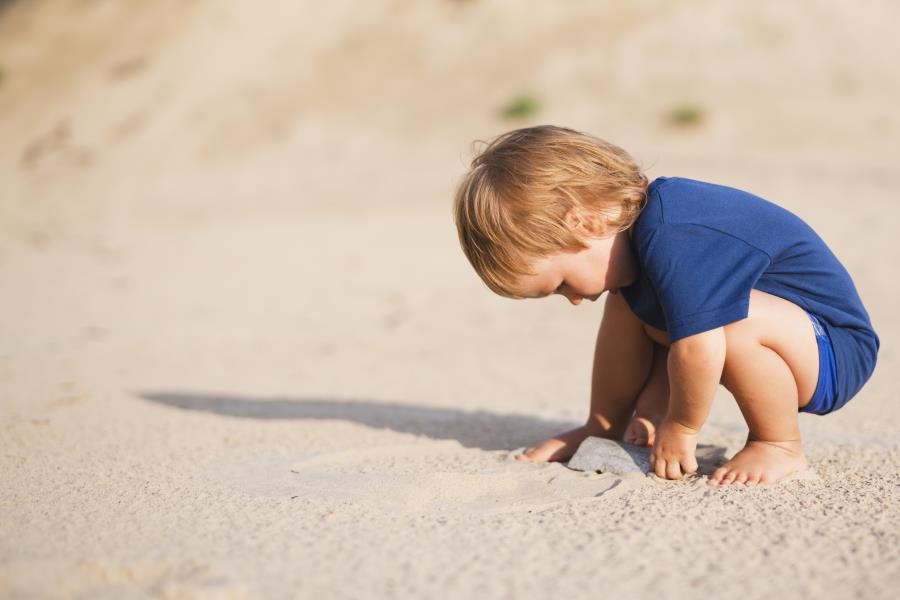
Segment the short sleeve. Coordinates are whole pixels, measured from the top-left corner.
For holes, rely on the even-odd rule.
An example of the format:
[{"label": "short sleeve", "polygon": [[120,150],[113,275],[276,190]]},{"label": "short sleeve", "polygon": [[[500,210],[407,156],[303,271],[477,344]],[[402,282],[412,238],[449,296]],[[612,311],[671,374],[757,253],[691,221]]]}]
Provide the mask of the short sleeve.
[{"label": "short sleeve", "polygon": [[644,269],[657,295],[665,317],[670,342],[747,318],[750,292],[771,261],[766,253],[741,239],[710,227],[692,224],[663,224],[655,231],[643,257]]}]

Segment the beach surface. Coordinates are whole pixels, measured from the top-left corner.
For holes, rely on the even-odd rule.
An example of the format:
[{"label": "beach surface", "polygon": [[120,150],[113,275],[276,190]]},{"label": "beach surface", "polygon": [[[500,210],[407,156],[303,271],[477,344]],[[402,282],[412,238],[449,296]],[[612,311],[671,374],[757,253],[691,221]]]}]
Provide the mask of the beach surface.
[{"label": "beach surface", "polygon": [[[900,80],[896,67],[900,7],[890,2],[851,3],[613,2],[414,1],[253,3],[246,0],[130,3],[60,0],[0,4],[0,598],[38,598],[895,598],[900,585],[900,317],[897,313],[900,215]],[[652,176],[685,176],[743,188],[792,210],[816,229],[852,275],[882,341],[877,371],[861,393],[835,415],[799,415],[811,471],[773,486],[707,488],[704,476],[742,447],[747,429],[731,395],[721,388],[701,437],[702,476],[685,481],[579,473],[560,464],[534,465],[513,461],[514,451],[582,422],[586,415],[592,349],[603,301],[572,307],[562,298],[518,302],[493,296],[475,276],[458,247],[450,209],[451,192],[472,156],[471,141],[537,122],[566,125],[602,136],[630,150]]]}]

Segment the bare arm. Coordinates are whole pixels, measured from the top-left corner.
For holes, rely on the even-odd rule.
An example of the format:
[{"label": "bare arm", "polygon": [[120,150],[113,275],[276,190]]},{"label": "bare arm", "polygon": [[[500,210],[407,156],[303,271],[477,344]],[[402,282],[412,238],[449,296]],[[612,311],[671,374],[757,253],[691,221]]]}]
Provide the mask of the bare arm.
[{"label": "bare arm", "polygon": [[670,346],[667,362],[670,387],[669,409],[665,419],[659,428],[651,457],[651,465],[657,476],[672,479],[681,478],[683,474],[696,472],[697,468],[695,453],[699,431],[707,418],[724,366],[726,348],[724,331],[722,327],[678,340]]},{"label": "bare arm", "polygon": [[666,420],[673,421],[689,429],[699,431],[707,419],[713,399],[721,378],[725,360],[726,348],[724,329],[721,327],[681,339],[672,344],[669,351],[667,364],[670,386],[670,400]]}]

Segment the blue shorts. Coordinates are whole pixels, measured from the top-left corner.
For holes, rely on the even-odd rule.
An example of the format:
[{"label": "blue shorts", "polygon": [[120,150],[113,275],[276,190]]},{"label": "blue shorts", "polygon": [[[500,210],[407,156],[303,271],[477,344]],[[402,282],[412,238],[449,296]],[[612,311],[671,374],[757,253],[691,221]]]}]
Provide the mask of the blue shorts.
[{"label": "blue shorts", "polygon": [[819,356],[819,372],[817,386],[810,402],[799,410],[805,412],[822,415],[835,411],[842,407],[847,400],[838,400],[835,360],[834,352],[831,340],[818,318],[811,314],[807,313],[813,325],[815,332]]}]

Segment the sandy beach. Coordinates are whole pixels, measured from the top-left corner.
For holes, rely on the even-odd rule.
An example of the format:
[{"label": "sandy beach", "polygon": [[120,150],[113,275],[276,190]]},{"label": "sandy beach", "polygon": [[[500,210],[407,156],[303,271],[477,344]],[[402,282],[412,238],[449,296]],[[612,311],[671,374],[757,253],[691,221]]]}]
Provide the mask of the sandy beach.
[{"label": "sandy beach", "polygon": [[[900,318],[896,310],[900,287],[900,112],[898,6],[892,3],[664,2],[515,2],[511,0],[252,3],[246,0],[138,3],[18,0],[0,6],[0,598],[740,598],[895,598],[900,587]],[[701,477],[684,481],[580,473],[561,464],[535,465],[513,461],[514,451],[583,421],[587,410],[592,349],[603,301],[572,307],[562,298],[517,302],[493,296],[473,273],[458,246],[450,209],[451,192],[472,156],[472,141],[536,122],[566,125],[602,136],[630,150],[652,176],[678,175],[744,188],[795,212],[816,229],[851,273],[882,341],[878,368],[861,393],[835,415],[800,415],[810,472],[772,486],[707,488],[704,477],[744,445],[747,429],[732,397],[721,387],[701,438]]]}]

